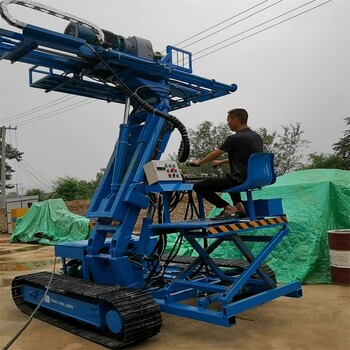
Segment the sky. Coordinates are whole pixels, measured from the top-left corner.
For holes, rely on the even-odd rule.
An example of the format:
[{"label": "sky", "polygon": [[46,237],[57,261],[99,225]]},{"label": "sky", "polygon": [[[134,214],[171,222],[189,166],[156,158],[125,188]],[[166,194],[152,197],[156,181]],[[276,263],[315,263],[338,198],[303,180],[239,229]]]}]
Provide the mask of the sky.
[{"label": "sky", "polygon": [[[350,1],[340,0],[287,0],[251,1],[219,0],[211,1],[199,0],[109,1],[65,0],[48,1],[42,0],[41,3],[83,18],[105,29],[126,37],[135,35],[150,40],[155,51],[163,51],[168,44],[193,52],[193,74],[237,86],[237,91],[229,95],[172,112],[189,129],[195,129],[201,123],[208,120],[216,124],[226,121],[227,111],[233,108],[245,108],[249,114],[249,126],[255,129],[263,126],[270,132],[282,133],[283,127],[300,123],[304,139],[311,142],[303,153],[331,153],[333,144],[343,137],[346,126],[344,118],[350,115],[350,73],[349,69],[350,53]],[[28,75],[29,65],[22,63],[11,64],[3,59],[0,63],[0,126],[18,127],[16,131],[7,131],[6,140],[25,154],[20,165],[12,164],[16,171],[11,182],[21,195],[31,188],[40,188],[49,192],[51,184],[59,178],[69,176],[91,181],[100,169],[106,167],[119,133],[119,126],[122,122],[124,106],[80,97],[75,97],[56,92],[46,93],[42,89],[29,88]],[[15,5],[9,5],[11,14],[25,22],[62,33],[68,23],[60,19]],[[165,151],[164,157],[177,151],[180,140],[180,134],[175,130]],[[17,28],[11,27],[0,17],[0,27],[18,32]],[[204,31],[206,32],[181,44],[184,40]]]}]

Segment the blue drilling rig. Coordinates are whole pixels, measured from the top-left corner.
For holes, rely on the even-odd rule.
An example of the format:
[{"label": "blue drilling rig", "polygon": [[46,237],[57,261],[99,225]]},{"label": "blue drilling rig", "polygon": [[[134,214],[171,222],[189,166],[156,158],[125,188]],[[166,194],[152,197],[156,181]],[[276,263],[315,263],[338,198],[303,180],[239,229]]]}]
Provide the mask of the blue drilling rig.
[{"label": "blue drilling rig", "polygon": [[[190,181],[181,172],[177,162],[160,160],[171,134],[177,128],[182,138],[177,161],[185,162],[189,156],[190,148],[186,127],[170,112],[233,93],[238,87],[193,75],[191,53],[169,45],[164,55],[154,52],[151,41],[138,37],[124,37],[103,29],[83,19],[36,2],[25,0],[3,0],[0,4],[1,15],[10,25],[20,28],[20,33],[0,28],[0,41],[1,59],[30,64],[29,77],[31,87],[87,97],[125,105],[124,115],[115,147],[102,179],[91,201],[87,216],[96,222],[88,240],[55,245],[55,255],[62,260],[61,275],[44,272],[15,277],[12,284],[13,300],[21,311],[30,314],[40,305],[34,316],[109,348],[120,348],[155,335],[160,331],[162,324],[161,311],[217,325],[230,326],[235,324],[237,314],[281,296],[299,297],[303,294],[299,281],[277,286],[275,277],[264,261],[288,232],[288,222],[280,199],[253,201],[252,191],[275,182],[272,154],[259,154],[250,160],[247,182],[230,191],[246,191],[248,217],[214,221],[206,218],[202,199],[192,196],[193,177]],[[69,21],[63,34],[19,21],[9,13],[9,5],[23,6]],[[213,258],[214,251],[224,242],[229,242],[242,253],[243,260],[237,261]],[[188,198],[188,206],[192,212],[191,218],[186,211],[183,221],[172,221],[171,212],[183,197]],[[182,240],[187,241],[196,252],[195,257],[178,257],[178,248]],[[177,233],[177,239],[169,254],[165,254],[168,234]],[[249,248],[249,242],[259,242],[264,246],[255,257]],[[139,232],[134,229],[138,219],[143,223]]]}]

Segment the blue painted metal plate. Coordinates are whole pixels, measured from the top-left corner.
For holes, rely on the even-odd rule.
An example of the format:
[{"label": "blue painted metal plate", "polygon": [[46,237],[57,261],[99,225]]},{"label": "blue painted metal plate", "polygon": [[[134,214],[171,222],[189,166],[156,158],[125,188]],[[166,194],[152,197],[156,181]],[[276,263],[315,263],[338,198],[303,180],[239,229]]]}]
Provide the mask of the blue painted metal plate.
[{"label": "blue painted metal plate", "polygon": [[[104,315],[105,311],[101,310],[100,306],[86,301],[74,299],[74,300],[64,295],[48,292],[46,295],[41,307],[58,312],[67,316],[73,317],[86,323],[99,327],[104,327],[106,323]],[[43,290],[26,285],[21,288],[22,290],[23,300],[35,304],[39,304],[44,294]]]}]

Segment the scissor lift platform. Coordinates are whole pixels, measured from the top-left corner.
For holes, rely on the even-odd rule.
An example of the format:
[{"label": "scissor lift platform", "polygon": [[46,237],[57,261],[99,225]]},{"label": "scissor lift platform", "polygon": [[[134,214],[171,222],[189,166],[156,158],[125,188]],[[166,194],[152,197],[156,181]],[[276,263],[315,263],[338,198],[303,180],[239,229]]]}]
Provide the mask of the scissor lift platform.
[{"label": "scissor lift platform", "polygon": [[[255,220],[243,219],[213,220],[207,218],[149,225],[153,235],[176,233],[183,236],[198,255],[162,289],[153,291],[153,294],[162,311],[177,315],[224,326],[230,326],[235,324],[235,318],[237,314],[281,296],[302,297],[301,282],[294,282],[278,286],[275,281],[262,266],[265,260],[288,232],[286,216],[260,218]],[[245,269],[237,274],[231,274],[231,270],[220,265],[211,255],[223,242],[231,242],[240,251],[247,262]],[[255,257],[245,242],[261,242],[265,245]],[[259,229],[258,235],[250,233]],[[201,239],[205,240],[207,244],[202,244]],[[205,265],[207,273],[202,272]]]},{"label": "scissor lift platform", "polygon": [[204,218],[173,222],[169,222],[150,225],[150,229],[156,234],[165,233],[172,233],[181,232],[192,235],[201,233],[201,237],[205,236],[213,238],[212,235],[217,235],[224,236],[222,235],[232,234],[245,231],[254,230],[261,228],[276,226],[287,223],[287,216],[276,216],[274,217],[262,217],[255,220],[251,220],[248,218],[238,219],[240,218],[234,218],[219,220],[208,218]]}]

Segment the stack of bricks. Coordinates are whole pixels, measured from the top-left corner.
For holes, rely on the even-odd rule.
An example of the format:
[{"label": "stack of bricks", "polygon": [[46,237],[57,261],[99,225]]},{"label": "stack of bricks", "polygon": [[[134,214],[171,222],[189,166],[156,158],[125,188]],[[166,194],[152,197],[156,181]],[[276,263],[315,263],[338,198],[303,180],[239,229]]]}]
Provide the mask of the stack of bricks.
[{"label": "stack of bricks", "polygon": [[78,215],[85,216],[88,208],[89,206],[90,200],[75,200],[71,201],[65,201],[65,203],[69,211],[73,213]]}]

